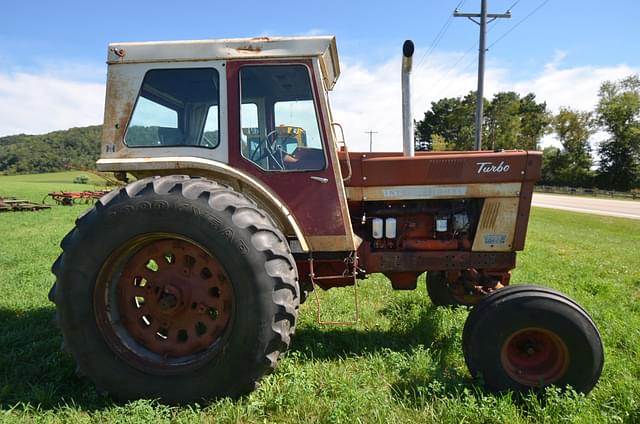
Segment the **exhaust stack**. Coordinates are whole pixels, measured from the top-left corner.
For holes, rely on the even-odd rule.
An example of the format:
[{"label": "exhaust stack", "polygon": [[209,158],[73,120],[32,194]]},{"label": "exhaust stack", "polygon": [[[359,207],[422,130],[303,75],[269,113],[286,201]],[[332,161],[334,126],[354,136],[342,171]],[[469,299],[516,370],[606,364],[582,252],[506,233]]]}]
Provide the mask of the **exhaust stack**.
[{"label": "exhaust stack", "polygon": [[414,53],[414,43],[410,40],[406,40],[403,45],[402,73],[402,111],[403,133],[403,152],[405,157],[413,157],[415,154],[415,150],[413,124],[411,109],[410,82],[410,75],[412,67],[412,57]]}]

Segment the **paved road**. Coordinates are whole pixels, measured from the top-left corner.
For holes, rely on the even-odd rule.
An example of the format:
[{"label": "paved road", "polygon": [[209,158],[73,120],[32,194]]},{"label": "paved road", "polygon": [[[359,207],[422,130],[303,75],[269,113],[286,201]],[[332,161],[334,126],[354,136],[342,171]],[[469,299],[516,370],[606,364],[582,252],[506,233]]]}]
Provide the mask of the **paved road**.
[{"label": "paved road", "polygon": [[532,204],[533,206],[558,209],[586,213],[611,216],[635,219],[640,219],[640,201],[613,200],[587,197],[534,193]]}]

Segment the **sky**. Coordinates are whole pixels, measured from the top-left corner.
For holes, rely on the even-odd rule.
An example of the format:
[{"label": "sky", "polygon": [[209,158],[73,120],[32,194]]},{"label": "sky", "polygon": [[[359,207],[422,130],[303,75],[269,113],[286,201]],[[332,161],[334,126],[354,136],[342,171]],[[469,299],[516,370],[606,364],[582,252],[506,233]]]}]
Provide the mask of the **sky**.
[{"label": "sky", "polygon": [[[240,1],[236,2],[198,1],[47,1],[7,1],[3,6],[0,30],[0,136],[22,133],[34,134],[101,123],[104,106],[107,46],[109,42],[224,38],[261,36],[336,35],[342,73],[330,97],[334,119],[343,125],[350,150],[369,150],[369,136],[365,131],[373,131],[373,150],[402,150],[400,79],[401,48],[405,39],[412,39],[416,46],[412,76],[412,109],[414,118],[420,120],[432,102],[444,97],[463,96],[477,86],[478,25],[464,18],[451,18],[452,12],[458,5],[461,12],[478,13],[481,0],[333,1]],[[634,0],[488,0],[489,13],[502,13],[511,8],[512,19],[499,19],[488,26],[487,41],[485,98],[501,91],[515,91],[523,95],[532,92],[554,112],[563,107],[593,111],[600,83],[640,72],[640,1]],[[546,137],[543,144],[558,144],[552,137]]]}]

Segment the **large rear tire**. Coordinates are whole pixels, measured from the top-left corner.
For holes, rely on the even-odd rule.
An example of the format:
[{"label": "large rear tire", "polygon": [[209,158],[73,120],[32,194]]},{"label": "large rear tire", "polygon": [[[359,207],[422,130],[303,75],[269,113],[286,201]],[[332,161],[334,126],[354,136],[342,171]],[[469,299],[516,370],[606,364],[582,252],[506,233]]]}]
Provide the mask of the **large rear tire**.
[{"label": "large rear tire", "polygon": [[117,399],[158,398],[173,404],[228,396],[236,397],[251,390],[262,376],[275,368],[278,358],[287,349],[294,331],[300,298],[295,264],[285,238],[266,213],[241,194],[209,180],[179,176],[144,178],[108,194],[76,221],[76,226],[62,241],[63,252],[52,268],[57,278],[51,296],[55,299],[59,323],[66,346],[76,359],[80,372],[94,381],[99,390]]},{"label": "large rear tire", "polygon": [[529,285],[506,287],[482,299],[469,315],[463,330],[463,346],[465,359],[472,375],[481,378],[489,389],[496,391],[507,391],[524,392],[531,389],[538,389],[552,384],[562,387],[569,385],[578,391],[588,393],[597,383],[604,364],[603,346],[598,330],[589,315],[574,301],[560,293],[547,288]]}]

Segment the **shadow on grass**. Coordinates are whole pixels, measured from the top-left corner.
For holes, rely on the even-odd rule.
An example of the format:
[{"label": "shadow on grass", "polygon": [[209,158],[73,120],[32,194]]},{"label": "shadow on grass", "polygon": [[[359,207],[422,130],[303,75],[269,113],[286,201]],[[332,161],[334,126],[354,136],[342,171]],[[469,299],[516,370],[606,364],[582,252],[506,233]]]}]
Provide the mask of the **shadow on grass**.
[{"label": "shadow on grass", "polygon": [[0,308],[0,408],[5,409],[22,404],[47,410],[74,404],[88,410],[102,408],[113,403],[108,399],[97,395],[93,386],[88,380],[77,378],[75,374],[75,365],[72,356],[61,351],[62,338],[53,321],[54,307],[19,311]]},{"label": "shadow on grass", "polygon": [[[329,359],[363,356],[376,352],[405,353],[411,358],[416,349],[426,350],[430,361],[428,367],[414,372],[411,362],[400,372],[401,379],[391,386],[394,395],[411,401],[415,395],[421,395],[426,387],[432,387],[434,380],[438,382],[438,390],[453,394],[470,385],[469,379],[458,371],[461,356],[459,319],[451,316],[452,312],[410,301],[393,305],[380,312],[393,323],[391,331],[340,327],[300,328],[293,339],[291,350],[299,352],[302,360]],[[54,308],[31,309],[23,312],[0,307],[0,408],[5,409],[15,406],[19,408],[30,407],[47,410],[73,405],[87,411],[102,409],[114,405],[115,401],[97,394],[92,383],[88,379],[76,377],[74,359],[61,349],[62,336],[53,322]],[[412,317],[404,317],[408,310]]]},{"label": "shadow on grass", "polygon": [[461,372],[462,355],[461,336],[461,328],[462,316],[466,317],[466,308],[456,309],[438,308],[419,301],[406,300],[393,304],[380,312],[391,321],[391,329],[387,331],[344,327],[321,327],[301,328],[297,330],[290,350],[300,352],[303,358],[326,360],[363,356],[376,353],[391,354],[397,351],[410,359],[427,363],[410,363],[399,371],[400,379],[390,385],[394,396],[415,403],[428,392],[432,395],[456,395],[466,388],[483,393],[483,388],[474,386],[467,373]]}]

